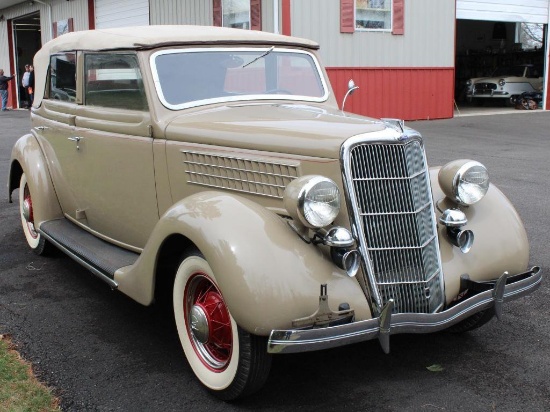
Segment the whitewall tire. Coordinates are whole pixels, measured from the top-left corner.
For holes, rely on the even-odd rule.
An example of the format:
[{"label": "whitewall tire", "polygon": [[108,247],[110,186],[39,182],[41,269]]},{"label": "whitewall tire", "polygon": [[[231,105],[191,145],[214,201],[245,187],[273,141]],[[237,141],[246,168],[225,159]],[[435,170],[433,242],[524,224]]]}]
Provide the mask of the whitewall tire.
[{"label": "whitewall tire", "polygon": [[27,181],[26,175],[23,173],[20,180],[19,191],[19,206],[22,225],[24,234],[28,244],[33,251],[39,255],[46,254],[50,249],[50,245],[36,229],[34,219],[33,201]]},{"label": "whitewall tire", "polygon": [[173,291],[173,303],[175,319],[180,340],[188,361],[194,373],[204,386],[220,399],[231,400],[253,393],[263,386],[269,373],[271,358],[268,354],[265,338],[252,335],[239,328],[229,311],[218,287],[215,276],[205,259],[197,252],[184,257],[176,273]]}]

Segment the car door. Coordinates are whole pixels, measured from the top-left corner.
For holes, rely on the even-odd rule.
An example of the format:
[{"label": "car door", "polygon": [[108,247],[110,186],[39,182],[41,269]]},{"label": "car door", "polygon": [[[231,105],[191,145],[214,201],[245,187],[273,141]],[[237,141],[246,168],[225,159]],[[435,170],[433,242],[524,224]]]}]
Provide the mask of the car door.
[{"label": "car door", "polygon": [[[72,188],[79,185],[79,177],[78,158],[75,154],[73,141],[69,140],[75,135],[75,122],[77,107],[76,98],[76,52],[67,52],[50,55],[50,60],[44,97],[40,106],[32,111],[33,125],[33,131],[39,142],[46,158],[52,181],[62,209],[66,216],[75,220],[78,203]],[[63,99],[58,91],[64,89],[71,93],[72,99]]]},{"label": "car door", "polygon": [[73,141],[73,149],[78,159],[78,183],[72,188],[78,201],[80,221],[89,229],[98,235],[121,245],[139,250],[143,247],[159,217],[156,197],[153,158],[153,140],[150,135],[151,121],[137,57],[134,53],[86,53],[84,57],[84,77],[83,104],[78,109],[75,120],[75,134]]}]

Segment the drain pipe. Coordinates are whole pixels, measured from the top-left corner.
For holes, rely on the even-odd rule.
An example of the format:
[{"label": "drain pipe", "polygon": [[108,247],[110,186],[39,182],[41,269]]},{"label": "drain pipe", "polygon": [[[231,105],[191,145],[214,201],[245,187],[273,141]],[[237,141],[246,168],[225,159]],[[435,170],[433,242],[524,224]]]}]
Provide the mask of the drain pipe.
[{"label": "drain pipe", "polygon": [[544,89],[543,92],[543,111],[548,109],[547,105],[548,93],[549,88],[550,90],[549,76],[550,70],[549,72],[550,57],[549,59],[550,47],[549,43],[550,35],[549,37],[550,21],[550,4],[547,4],[548,10],[548,16],[546,24],[545,37],[544,42],[545,40],[545,54],[544,58],[545,60],[545,64],[543,84]]}]

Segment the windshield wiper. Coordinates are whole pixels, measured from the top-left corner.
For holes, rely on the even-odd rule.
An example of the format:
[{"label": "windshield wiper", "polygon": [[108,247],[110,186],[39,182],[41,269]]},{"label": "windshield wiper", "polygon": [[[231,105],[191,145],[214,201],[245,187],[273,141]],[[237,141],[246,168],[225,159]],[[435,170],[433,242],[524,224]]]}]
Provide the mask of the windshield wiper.
[{"label": "windshield wiper", "polygon": [[274,50],[275,46],[273,46],[265,52],[259,56],[255,58],[249,62],[243,65],[241,68],[244,68],[262,58],[266,56]]}]

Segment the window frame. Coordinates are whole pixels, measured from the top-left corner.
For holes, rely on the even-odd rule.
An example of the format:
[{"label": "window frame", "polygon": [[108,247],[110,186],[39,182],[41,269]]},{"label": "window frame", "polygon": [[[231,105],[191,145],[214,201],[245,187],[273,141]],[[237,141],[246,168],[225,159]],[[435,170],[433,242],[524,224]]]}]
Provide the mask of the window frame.
[{"label": "window frame", "polygon": [[[103,51],[86,52],[81,56],[82,62],[83,77],[82,86],[82,102],[84,106],[91,108],[100,108],[112,110],[126,110],[144,112],[149,112],[150,108],[146,90],[144,77],[139,56],[135,51],[124,50],[124,51],[115,52]],[[135,79],[138,87],[137,91],[140,91],[143,99],[143,105],[141,109],[112,106],[92,104],[88,104],[88,88],[89,84],[88,77],[87,59],[92,56],[101,56],[99,55],[120,56],[132,56],[135,60],[136,66],[129,69],[133,70],[138,69],[140,77]],[[109,89],[99,90],[102,91],[109,91]]]},{"label": "window frame", "polygon": [[387,32],[392,33],[394,28],[394,0],[383,0],[385,1],[389,1],[389,7],[383,10],[389,14],[389,28],[363,28],[357,26],[357,0],[353,0],[354,20],[353,22],[354,26],[354,30],[360,32]]},{"label": "window frame", "polygon": [[[68,51],[66,52],[62,52],[54,53],[49,55],[49,59],[47,75],[47,86],[44,94],[43,99],[53,101],[57,101],[77,104],[78,88],[78,56],[76,51]],[[61,99],[55,99],[52,93],[52,59],[56,56],[66,56],[71,54],[73,57],[75,71],[74,80],[74,90],[75,94],[72,99],[65,100]],[[57,79],[57,73],[56,76]],[[57,81],[56,84],[57,87]]]}]

